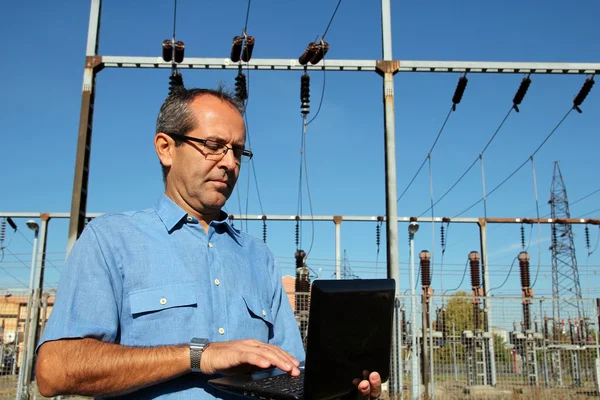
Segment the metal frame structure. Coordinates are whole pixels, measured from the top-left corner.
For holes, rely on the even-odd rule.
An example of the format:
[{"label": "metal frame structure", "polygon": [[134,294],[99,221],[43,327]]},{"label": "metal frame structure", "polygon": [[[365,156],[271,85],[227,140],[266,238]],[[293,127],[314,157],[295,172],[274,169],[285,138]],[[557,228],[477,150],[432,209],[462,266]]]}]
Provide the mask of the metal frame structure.
[{"label": "metal frame structure", "polygon": [[[387,220],[397,220],[395,119],[394,102],[394,75],[399,72],[476,73],[581,74],[600,74],[600,63],[546,63],[438,61],[426,61],[394,60],[392,56],[392,46],[391,11],[390,0],[381,0],[382,32],[382,60],[323,60],[319,64],[307,66],[311,70],[346,71],[363,71],[376,72],[383,77],[383,85],[386,191],[386,212]],[[100,27],[102,0],[91,0],[91,5],[79,127],[67,248],[67,254],[83,230],[86,218],[93,118],[97,74],[104,68],[172,68],[171,63],[162,62],[162,58],[146,57],[104,56],[98,54],[98,42]],[[399,277],[398,224],[386,224],[387,275],[396,280],[398,292],[400,287]],[[239,65],[227,59],[211,58],[188,58],[178,65],[178,69],[237,69]],[[303,66],[293,59],[253,59],[248,63],[244,63],[244,68],[259,70],[303,70]],[[484,289],[487,297],[489,286],[486,270],[485,248],[486,244],[485,229],[486,220],[477,220],[482,228],[482,265],[484,269]],[[397,394],[402,382],[392,382],[392,392]],[[394,342],[393,357],[397,355],[396,341]],[[492,362],[492,386],[494,383],[494,366]],[[392,362],[395,366],[398,360],[394,358]],[[492,318],[487,314],[488,323]]]},{"label": "metal frame structure", "polygon": [[[581,319],[585,317],[582,313],[582,307],[579,301],[582,297],[579,275],[572,229],[571,225],[555,223],[552,226],[552,294],[555,299],[563,297],[574,297],[574,300],[555,301],[553,316],[557,322],[567,315]],[[557,160],[554,164],[554,170],[551,188],[551,197],[549,202],[551,206],[551,216],[555,221],[570,217],[569,205],[566,188]]]},{"label": "metal frame structure", "polygon": [[[485,262],[487,255],[486,235],[488,223],[505,224],[532,224],[536,223],[545,224],[583,224],[600,225],[600,219],[591,219],[579,218],[556,221],[551,218],[459,218],[431,217],[411,217],[401,216],[395,218],[398,223],[421,222],[425,223],[439,222],[478,224],[480,231],[481,245],[481,268],[484,282],[486,326],[486,335],[492,335],[491,312],[491,307],[488,301],[490,288],[489,283],[489,269]],[[28,334],[25,348],[32,354],[38,327],[37,318],[39,311],[40,297],[43,284],[48,225],[51,219],[66,219],[71,218],[70,213],[62,212],[45,213],[33,212],[0,212],[0,218],[40,218],[42,222],[42,233],[39,244],[39,248],[36,266],[34,287],[30,289],[31,304],[33,304],[34,316],[27,323]],[[321,215],[312,216],[247,214],[235,216],[233,213],[229,218],[233,220],[260,221],[283,221],[296,222],[297,220],[306,221],[335,222],[336,277],[340,277],[341,273],[340,269],[341,225],[343,221],[356,222],[373,222],[386,221],[386,217],[378,216],[355,216]],[[496,377],[495,366],[493,355],[493,341],[489,340],[490,350],[486,357],[489,361],[489,383],[494,386]],[[31,370],[26,368],[18,379],[24,383],[19,387],[25,397],[29,391],[31,380]],[[103,213],[88,213],[82,216],[84,221],[98,217]],[[402,342],[396,342],[398,349],[402,349]],[[32,361],[28,357],[27,363],[31,369]],[[400,370],[398,363],[395,367]]]}]

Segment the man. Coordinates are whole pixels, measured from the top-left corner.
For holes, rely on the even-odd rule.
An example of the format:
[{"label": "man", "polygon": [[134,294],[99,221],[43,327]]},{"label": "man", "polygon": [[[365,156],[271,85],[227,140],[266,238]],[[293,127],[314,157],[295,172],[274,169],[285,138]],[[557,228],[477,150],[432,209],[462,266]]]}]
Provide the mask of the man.
[{"label": "man", "polygon": [[[154,141],[155,149],[163,169],[165,192],[151,210],[101,216],[89,223],[70,253],[61,278],[53,311],[39,345],[36,373],[39,390],[45,396],[76,394],[99,397],[108,396],[141,399],[182,399],[231,398],[206,383],[212,376],[257,368],[277,367],[295,376],[304,354],[297,325],[281,284],[281,276],[272,254],[261,241],[230,226],[222,209],[233,190],[243,161],[252,158],[252,153],[245,149],[245,126],[240,105],[226,93],[205,89],[182,89],[169,96],[160,109]],[[356,385],[363,396],[379,397],[381,389],[379,374],[373,373]]]}]

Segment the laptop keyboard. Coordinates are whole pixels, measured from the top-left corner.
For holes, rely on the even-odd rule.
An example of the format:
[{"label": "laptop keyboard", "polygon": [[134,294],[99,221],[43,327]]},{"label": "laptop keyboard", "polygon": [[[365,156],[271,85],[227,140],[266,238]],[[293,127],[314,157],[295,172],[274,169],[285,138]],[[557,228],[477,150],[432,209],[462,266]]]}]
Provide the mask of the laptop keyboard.
[{"label": "laptop keyboard", "polygon": [[303,394],[304,384],[304,370],[302,370],[299,376],[291,376],[287,374],[283,374],[258,380],[253,381],[246,384],[245,387],[251,390],[259,390],[257,389],[267,390],[271,392],[279,392],[288,394],[299,395]]}]

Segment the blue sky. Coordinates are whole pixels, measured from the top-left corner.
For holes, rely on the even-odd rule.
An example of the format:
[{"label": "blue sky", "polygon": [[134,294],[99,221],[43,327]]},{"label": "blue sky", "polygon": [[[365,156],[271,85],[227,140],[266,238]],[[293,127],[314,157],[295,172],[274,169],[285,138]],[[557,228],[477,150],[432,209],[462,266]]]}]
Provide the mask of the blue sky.
[{"label": "blue sky", "polygon": [[[69,212],[70,206],[90,2],[73,0],[52,4],[29,1],[6,2],[0,6],[0,32],[5,39],[5,60],[0,65],[0,97],[3,174],[0,211]],[[600,6],[595,0],[580,1],[576,6],[557,0],[520,2],[511,0],[500,2],[392,1],[393,56],[400,60],[600,62],[596,19]],[[382,79],[372,72],[327,72],[322,110],[307,131],[306,159],[314,215],[385,215]],[[88,212],[113,212],[151,207],[162,190],[160,168],[152,146],[156,114],[168,91],[169,70],[131,69],[105,69],[98,75]],[[248,121],[262,210],[250,168],[241,171],[239,189],[226,205],[229,213],[260,213],[295,215],[298,211],[301,123],[299,94],[300,72],[250,72]],[[434,200],[440,197],[479,154],[508,111],[523,75],[470,74],[464,98],[450,117],[431,159]],[[535,75],[519,114],[513,112],[485,154],[485,181],[489,192],[529,156],[568,111],[586,76]],[[401,73],[395,76],[398,195],[403,191],[427,153],[448,112],[459,74]],[[559,160],[571,202],[600,188],[596,175],[598,169],[600,89],[595,86],[583,105],[583,114],[572,113],[535,157],[540,214],[546,216],[554,161]],[[247,32],[257,38],[253,58],[298,58],[310,41],[323,32],[338,1],[252,1]],[[104,0],[100,36],[100,55],[160,56],[161,41],[171,37],[173,2],[153,0],[143,2]],[[186,57],[228,57],[232,36],[240,34],[244,24],[247,1],[178,1],[177,38],[186,43]],[[330,45],[329,59],[381,59],[380,3],[376,1],[343,0],[326,38]],[[479,248],[477,227],[451,224],[442,268],[439,225],[422,224],[416,238],[416,249],[433,249],[435,265],[433,283],[436,293],[458,286],[469,251]],[[354,273],[364,278],[385,276],[385,236],[377,259],[374,223],[343,222],[342,243]],[[532,167],[528,164],[487,200],[487,215],[495,217],[536,217]],[[32,235],[24,220],[17,220],[20,232],[7,231],[0,287],[17,288],[28,282]],[[519,225],[490,226],[488,246],[493,286],[502,282],[520,248]],[[310,223],[302,223],[302,247],[306,249],[314,242],[308,263],[320,277],[330,278],[334,270],[334,223],[318,222],[312,237]],[[454,216],[482,196],[481,170],[479,163],[434,210],[436,216]],[[551,295],[549,228],[525,227],[532,259],[532,275],[540,263],[536,294]],[[600,270],[598,251],[588,257],[583,226],[573,227],[584,295],[597,296]],[[268,242],[286,274],[293,274],[294,223],[272,222],[268,224]],[[67,221],[52,220],[49,235],[47,285],[56,286],[66,247]],[[427,164],[398,205],[398,215],[420,215],[430,204],[429,170]],[[183,71],[185,86],[216,87],[219,82],[234,84],[235,71]],[[401,288],[408,289],[406,224],[399,224]],[[572,205],[573,218],[599,209],[600,192]],[[323,72],[311,72],[311,117],[315,116],[323,84]],[[521,295],[516,267],[498,294]],[[302,186],[302,214],[310,214],[306,180]],[[249,223],[242,228],[255,236],[263,236],[261,223]],[[483,217],[482,203],[462,216]],[[600,232],[597,226],[589,226],[592,249]],[[469,290],[468,276],[460,287]],[[586,216],[600,218],[600,210]]]}]

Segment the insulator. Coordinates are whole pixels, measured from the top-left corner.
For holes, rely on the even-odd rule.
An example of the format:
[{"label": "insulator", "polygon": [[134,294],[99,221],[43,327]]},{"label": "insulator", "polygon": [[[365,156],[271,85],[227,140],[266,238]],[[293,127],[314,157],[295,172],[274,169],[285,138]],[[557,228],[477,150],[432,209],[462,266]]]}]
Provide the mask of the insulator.
[{"label": "insulator", "polygon": [[520,231],[521,239],[521,243],[522,249],[525,249],[525,230],[523,224],[521,224]]},{"label": "insulator", "polygon": [[378,223],[376,226],[376,245],[379,250],[380,245],[381,235],[381,225]]},{"label": "insulator", "polygon": [[575,107],[577,107],[581,105],[589,93],[591,89],[595,82],[593,78],[588,78],[584,83],[580,91],[574,99],[573,102]]},{"label": "insulator", "polygon": [[471,259],[470,261],[471,277],[471,283],[472,287],[480,287],[481,285],[480,272],[480,268],[479,259]]},{"label": "insulator", "polygon": [[175,41],[175,46],[174,59],[175,63],[180,63],[184,60],[185,44],[181,41],[177,41],[176,43]]},{"label": "insulator", "polygon": [[263,240],[265,244],[267,241],[267,231],[266,216],[263,215],[262,217],[263,223]]},{"label": "insulator", "polygon": [[6,218],[4,218],[0,224],[0,248],[1,248],[3,243],[4,243],[5,238],[6,226]]},{"label": "insulator", "polygon": [[441,240],[441,247],[444,248],[445,246],[445,229],[443,225],[440,226]]},{"label": "insulator", "polygon": [[453,106],[453,110],[455,110],[457,104],[459,104],[462,98],[468,82],[468,78],[465,76],[459,78],[458,83],[453,96],[452,98]]},{"label": "insulator", "polygon": [[521,104],[521,103],[524,98],[531,83],[531,79],[529,77],[525,77],[522,81],[519,88],[516,93],[513,99],[513,108],[518,112],[519,112],[518,105]]},{"label": "insulator", "polygon": [[230,56],[231,61],[235,62],[239,62],[242,49],[243,41],[243,37],[241,36],[235,36],[233,39],[232,47],[231,51]]},{"label": "insulator", "polygon": [[301,65],[307,65],[310,61],[318,49],[318,47],[315,42],[311,42],[307,47],[304,53],[300,56],[298,60]]},{"label": "insulator", "polygon": [[171,95],[176,92],[176,91],[181,89],[184,88],[182,74],[175,70],[169,78],[169,95]]},{"label": "insulator", "polygon": [[401,309],[401,332],[406,335],[407,331],[406,310],[403,306]]},{"label": "insulator", "polygon": [[310,60],[311,64],[316,64],[320,62],[324,57],[327,53],[329,49],[329,44],[325,42],[322,42],[322,44],[317,45],[317,49]]},{"label": "insulator", "polygon": [[527,257],[519,257],[520,272],[521,284],[523,288],[529,288],[530,286],[530,265],[529,261]]},{"label": "insulator", "polygon": [[244,62],[248,62],[251,59],[254,46],[255,42],[255,38],[252,36],[247,36],[245,42],[241,57]]},{"label": "insulator", "polygon": [[297,270],[303,268],[304,266],[304,260],[306,256],[306,254],[304,250],[303,250],[300,249],[295,252],[296,268]]},{"label": "insulator", "polygon": [[300,92],[301,104],[301,113],[305,115],[309,113],[310,111],[310,76],[305,72],[301,77],[301,88]]},{"label": "insulator", "polygon": [[555,247],[557,243],[557,230],[555,225],[552,225],[552,243]]},{"label": "insulator", "polygon": [[430,286],[431,284],[431,271],[430,267],[432,262],[428,259],[422,259],[420,260],[421,268],[421,275],[422,285],[425,286]]},{"label": "insulator", "polygon": [[11,217],[7,217],[9,218],[6,218],[6,220],[11,227],[16,233],[17,230],[17,226],[14,222]]},{"label": "insulator", "polygon": [[[589,252],[590,248],[590,239],[589,228],[586,224],[585,229],[586,248],[588,249]],[[0,240],[1,242],[1,238]]]},{"label": "insulator", "polygon": [[235,94],[236,98],[242,101],[245,101],[248,97],[247,86],[246,75],[239,71],[239,72],[235,79],[236,83],[235,84]]},{"label": "insulator", "polygon": [[171,62],[173,58],[173,49],[172,40],[164,40],[162,44],[162,57],[165,62]]},{"label": "insulator", "polygon": [[300,228],[299,223],[300,217],[298,216],[296,216],[295,237],[295,242],[297,249],[299,245],[299,230]]}]

